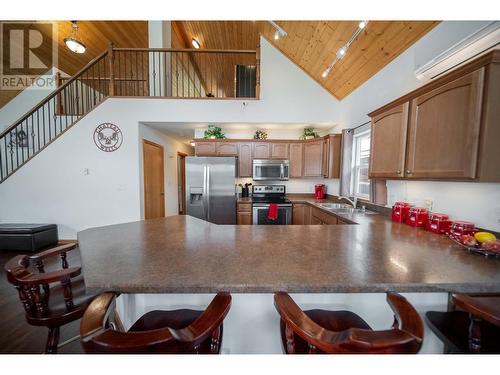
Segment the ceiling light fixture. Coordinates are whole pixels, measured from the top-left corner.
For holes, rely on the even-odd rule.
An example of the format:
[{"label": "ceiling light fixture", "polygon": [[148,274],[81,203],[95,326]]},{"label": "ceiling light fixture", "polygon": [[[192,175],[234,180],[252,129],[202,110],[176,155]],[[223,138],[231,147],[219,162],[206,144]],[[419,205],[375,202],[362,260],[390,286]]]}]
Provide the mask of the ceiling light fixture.
[{"label": "ceiling light fixture", "polygon": [[328,67],[323,71],[322,76],[324,78],[328,77],[335,64],[340,60],[344,58],[348,50],[351,45],[357,38],[363,29],[367,27],[368,21],[360,21],[357,28],[351,36],[347,43],[339,49],[336,53],[336,57]]},{"label": "ceiling light fixture", "polygon": [[276,40],[280,39],[280,38],[288,35],[288,33],[286,31],[273,21],[268,21],[275,29],[274,39]]},{"label": "ceiling light fixture", "polygon": [[193,38],[191,42],[193,47],[196,49],[199,49],[200,48],[200,44],[197,40]]},{"label": "ceiling light fixture", "polygon": [[70,36],[65,38],[64,42],[68,49],[75,53],[80,54],[81,54],[85,53],[86,49],[86,47],[84,43],[77,39],[78,28],[77,21],[71,21],[72,27],[71,35]]}]

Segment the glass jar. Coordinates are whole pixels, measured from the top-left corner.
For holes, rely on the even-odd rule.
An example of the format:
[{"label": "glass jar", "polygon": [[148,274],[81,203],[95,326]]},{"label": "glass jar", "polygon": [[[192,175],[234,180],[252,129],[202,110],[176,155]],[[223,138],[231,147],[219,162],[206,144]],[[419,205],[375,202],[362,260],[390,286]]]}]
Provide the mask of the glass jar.
[{"label": "glass jar", "polygon": [[455,239],[460,240],[461,236],[464,235],[472,235],[476,232],[475,225],[475,224],[470,222],[464,221],[455,221],[451,223],[450,231],[450,235],[454,237]]},{"label": "glass jar", "polygon": [[397,222],[405,222],[409,212],[411,205],[407,202],[395,202],[392,208],[392,221]]},{"label": "glass jar", "polygon": [[416,227],[426,227],[428,220],[428,213],[427,209],[420,207],[411,207],[408,216],[406,220],[406,224]]},{"label": "glass jar", "polygon": [[444,233],[449,233],[451,224],[451,221],[449,220],[449,216],[445,214],[434,213],[430,213],[426,228],[430,231],[435,233],[446,234]]}]

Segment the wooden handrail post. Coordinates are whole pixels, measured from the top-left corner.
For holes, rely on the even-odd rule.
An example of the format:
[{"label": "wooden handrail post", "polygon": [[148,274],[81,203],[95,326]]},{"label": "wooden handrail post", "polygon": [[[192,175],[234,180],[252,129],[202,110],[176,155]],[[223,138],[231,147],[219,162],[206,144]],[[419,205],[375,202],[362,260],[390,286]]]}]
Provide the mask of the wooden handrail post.
[{"label": "wooden handrail post", "polygon": [[[62,115],[63,113],[62,96],[60,93],[57,97],[57,114]],[[56,89],[62,86],[62,82],[61,74],[58,70],[56,73]]]},{"label": "wooden handrail post", "polygon": [[109,91],[109,97],[114,96],[114,59],[113,48],[113,44],[111,41],[108,46],[108,57],[110,74]]},{"label": "wooden handrail post", "polygon": [[260,41],[256,51],[256,78],[255,97],[256,99],[260,99]]}]

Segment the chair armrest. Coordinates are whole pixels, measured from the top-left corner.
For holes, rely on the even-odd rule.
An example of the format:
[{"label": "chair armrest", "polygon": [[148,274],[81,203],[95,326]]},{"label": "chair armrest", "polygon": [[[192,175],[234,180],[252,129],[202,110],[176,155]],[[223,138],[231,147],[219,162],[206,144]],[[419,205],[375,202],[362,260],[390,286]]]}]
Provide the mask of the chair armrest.
[{"label": "chair armrest", "polygon": [[496,326],[500,326],[500,295],[495,295],[473,296],[461,294],[453,294],[452,297],[455,305],[477,317],[482,319]]},{"label": "chair armrest", "polygon": [[68,252],[75,249],[78,245],[78,243],[74,242],[76,243],[71,243],[59,246],[52,248],[49,249],[36,254],[28,256],[28,259],[31,261],[37,262],[37,261],[45,259],[49,257],[54,256]]},{"label": "chair armrest", "polygon": [[81,274],[81,267],[73,267],[65,269],[47,273],[35,274],[29,274],[24,277],[18,278],[17,281],[20,285],[24,285],[28,286],[32,285],[47,284],[72,278],[77,276]]},{"label": "chair armrest", "polygon": [[424,327],[423,322],[420,316],[413,306],[402,296],[396,293],[389,292],[386,296],[387,301],[394,313],[397,321],[393,327],[408,333],[421,341],[422,341],[424,333]]},{"label": "chair armrest", "polygon": [[217,294],[203,313],[191,324],[185,328],[176,330],[170,328],[169,330],[174,338],[179,341],[192,343],[196,345],[207,339],[212,333],[223,321],[229,311],[231,304],[231,294],[222,292]]}]

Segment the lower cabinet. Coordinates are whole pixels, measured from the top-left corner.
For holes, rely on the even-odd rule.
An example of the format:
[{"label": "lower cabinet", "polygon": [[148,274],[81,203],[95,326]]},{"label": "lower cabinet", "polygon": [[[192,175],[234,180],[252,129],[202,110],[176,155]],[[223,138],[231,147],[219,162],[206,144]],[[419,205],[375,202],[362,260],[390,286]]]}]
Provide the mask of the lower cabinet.
[{"label": "lower cabinet", "polygon": [[239,202],[237,205],[237,224],[240,225],[252,225],[252,208],[251,203],[246,203]]},{"label": "lower cabinet", "polygon": [[332,215],[321,210],[313,207],[311,210],[311,224],[314,225],[334,225],[338,224],[338,220],[336,216]]},{"label": "lower cabinet", "polygon": [[311,220],[311,208],[309,205],[305,204],[297,203],[298,204],[293,204],[292,219],[292,224],[295,225],[309,225]]}]

